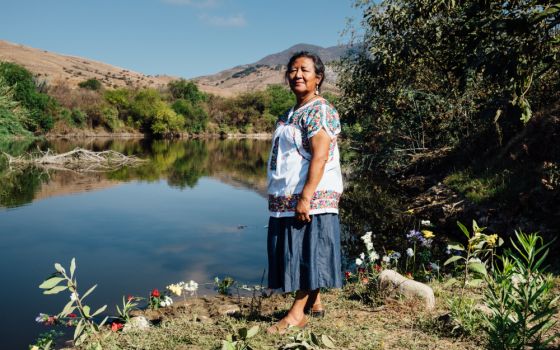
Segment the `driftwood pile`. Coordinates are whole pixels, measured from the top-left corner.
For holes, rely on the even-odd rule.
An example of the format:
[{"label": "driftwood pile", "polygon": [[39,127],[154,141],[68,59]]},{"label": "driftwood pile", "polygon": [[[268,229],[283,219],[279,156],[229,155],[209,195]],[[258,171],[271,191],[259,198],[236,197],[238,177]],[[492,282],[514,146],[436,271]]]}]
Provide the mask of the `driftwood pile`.
[{"label": "driftwood pile", "polygon": [[29,166],[34,166],[48,170],[64,170],[78,172],[105,172],[115,170],[125,166],[135,166],[145,161],[134,156],[127,156],[115,151],[110,150],[98,152],[88,150],[80,148],[76,148],[68,152],[58,154],[54,153],[49,149],[45,152],[40,150],[36,153],[32,154],[27,154],[17,157],[12,156],[6,153],[3,153],[8,160],[8,165],[12,168],[20,169]]}]

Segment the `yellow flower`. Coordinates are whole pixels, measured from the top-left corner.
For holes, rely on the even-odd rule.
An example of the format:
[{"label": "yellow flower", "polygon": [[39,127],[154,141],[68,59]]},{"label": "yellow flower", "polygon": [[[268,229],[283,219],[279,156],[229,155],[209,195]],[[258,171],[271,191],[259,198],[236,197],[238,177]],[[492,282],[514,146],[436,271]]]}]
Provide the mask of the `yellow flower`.
[{"label": "yellow flower", "polygon": [[435,236],[433,232],[428,230],[422,230],[421,232],[426,239],[434,238]]},{"label": "yellow flower", "polygon": [[35,346],[32,346],[30,350],[40,350],[38,346],[34,345]]},{"label": "yellow flower", "polygon": [[414,214],[414,209],[409,209],[405,211],[405,213],[412,214]]},{"label": "yellow flower", "polygon": [[181,296],[183,287],[177,284],[172,284],[168,286],[167,285],[167,289],[171,291],[173,293],[178,296]]},{"label": "yellow flower", "polygon": [[486,240],[489,246],[495,246],[498,239],[498,235],[497,234],[494,234],[487,236]]}]

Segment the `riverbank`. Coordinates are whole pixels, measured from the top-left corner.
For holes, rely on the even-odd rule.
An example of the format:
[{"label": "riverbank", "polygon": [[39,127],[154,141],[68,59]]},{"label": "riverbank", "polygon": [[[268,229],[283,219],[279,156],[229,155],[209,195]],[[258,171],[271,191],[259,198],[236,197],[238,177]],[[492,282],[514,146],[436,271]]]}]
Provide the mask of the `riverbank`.
[{"label": "riverbank", "polygon": [[[51,140],[60,139],[100,138],[131,139],[136,139],[149,138],[151,136],[137,131],[115,132],[110,132],[104,129],[71,129],[73,130],[61,132],[50,132],[41,137]],[[229,139],[251,139],[266,140],[271,138],[272,134],[270,133],[196,133],[198,134],[182,132],[184,133],[178,133],[169,138],[190,139],[210,139],[214,138]],[[24,139],[20,137],[19,139]]]},{"label": "riverbank", "polygon": [[[173,306],[156,310],[138,311],[133,314],[146,317],[153,325],[148,330],[123,332],[103,331],[102,349],[219,349],[228,336],[237,336],[240,329],[258,326],[260,331],[246,342],[254,349],[296,349],[285,345],[294,343],[293,336],[311,337],[311,333],[319,339],[325,334],[332,339],[336,349],[440,349],[444,350],[484,349],[487,341],[482,320],[483,305],[482,288],[468,289],[465,299],[469,301],[463,308],[464,314],[458,316],[455,300],[460,291],[458,287],[450,287],[440,281],[431,284],[436,298],[436,307],[432,310],[426,310],[423,303],[413,299],[380,299],[377,304],[365,303],[356,296],[356,289],[364,287],[355,283],[346,285],[344,289],[330,291],[323,294],[323,301],[327,310],[325,318],[312,318],[304,331],[293,329],[285,335],[268,335],[265,329],[278,320],[289,308],[293,299],[290,295],[276,295],[266,298],[258,298],[227,296],[204,296],[175,302]],[[548,334],[560,332],[558,323]],[[549,348],[557,348],[560,344],[558,338]],[[70,346],[58,346],[57,349],[78,349]],[[557,292],[559,279],[555,281]],[[558,313],[554,320],[560,320]],[[323,346],[316,349],[328,348]]]}]

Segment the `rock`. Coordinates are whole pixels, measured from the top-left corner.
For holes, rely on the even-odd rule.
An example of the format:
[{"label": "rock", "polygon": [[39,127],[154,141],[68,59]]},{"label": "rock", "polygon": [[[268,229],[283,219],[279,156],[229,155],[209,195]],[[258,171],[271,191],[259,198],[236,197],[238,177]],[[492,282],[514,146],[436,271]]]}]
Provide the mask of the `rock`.
[{"label": "rock", "polygon": [[229,315],[234,314],[238,312],[240,312],[240,310],[239,306],[232,304],[226,304],[222,305],[219,305],[216,310],[218,314],[223,315]]},{"label": "rock", "polygon": [[150,323],[145,317],[141,316],[135,316],[137,317],[132,317],[129,322],[125,324],[123,328],[123,332],[142,330],[144,330],[150,327]]},{"label": "rock", "polygon": [[421,299],[425,302],[426,309],[430,310],[435,307],[435,297],[432,288],[422,283],[407,278],[392,270],[387,269],[382,271],[379,276],[380,290],[392,294],[397,294],[409,298],[413,298],[415,297]]}]

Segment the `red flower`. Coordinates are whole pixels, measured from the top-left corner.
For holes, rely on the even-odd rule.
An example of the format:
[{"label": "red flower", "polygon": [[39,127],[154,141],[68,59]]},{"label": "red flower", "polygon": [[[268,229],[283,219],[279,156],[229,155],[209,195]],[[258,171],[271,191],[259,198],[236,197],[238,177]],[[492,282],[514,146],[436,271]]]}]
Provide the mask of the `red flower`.
[{"label": "red flower", "polygon": [[345,273],[345,277],[347,281],[351,276],[353,274],[349,271],[346,271]]},{"label": "red flower", "polygon": [[117,322],[113,322],[111,325],[111,330],[114,332],[116,332],[122,329],[125,326],[121,323]]},{"label": "red flower", "polygon": [[129,300],[129,302],[135,298],[134,296],[130,295],[128,295],[127,300],[128,302]]},{"label": "red flower", "polygon": [[362,283],[364,284],[368,284],[369,280],[367,277],[363,277],[365,278],[362,278]]},{"label": "red flower", "polygon": [[358,272],[361,274],[365,273],[365,268],[361,267],[359,269],[358,267]]},{"label": "red flower", "polygon": [[407,272],[405,276],[406,277],[409,279],[412,279],[413,281],[414,278],[411,272]]},{"label": "red flower", "polygon": [[67,317],[71,318],[75,318],[78,316],[74,313],[71,313],[67,315]]},{"label": "red flower", "polygon": [[158,289],[154,289],[151,293],[151,296],[157,298],[161,297],[160,296],[160,293]]},{"label": "red flower", "polygon": [[56,317],[54,316],[49,316],[47,320],[45,321],[45,325],[54,325],[56,322]]},{"label": "red flower", "polygon": [[374,267],[373,267],[375,271],[379,273],[380,272],[382,271],[382,266],[380,265],[376,265],[378,264],[374,265]]}]

